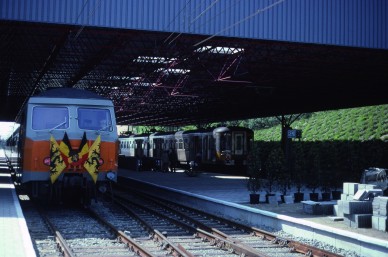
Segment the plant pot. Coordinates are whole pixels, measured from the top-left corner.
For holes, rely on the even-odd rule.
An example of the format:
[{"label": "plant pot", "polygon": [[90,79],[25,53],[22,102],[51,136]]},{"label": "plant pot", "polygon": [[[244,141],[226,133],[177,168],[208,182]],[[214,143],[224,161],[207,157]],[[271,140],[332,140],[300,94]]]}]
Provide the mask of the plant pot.
[{"label": "plant pot", "polygon": [[322,195],[322,201],[330,201],[331,197],[331,193],[327,192],[323,192]]},{"label": "plant pot", "polygon": [[335,200],[340,200],[341,198],[341,191],[332,191],[332,199]]},{"label": "plant pot", "polygon": [[260,200],[260,194],[253,193],[255,194],[250,194],[250,204],[259,204]]},{"label": "plant pot", "polygon": [[304,193],[298,192],[296,193],[294,193],[294,202],[297,203],[298,203],[304,200]]},{"label": "plant pot", "polygon": [[274,196],[276,195],[274,194],[266,194],[266,203],[269,203],[269,197]]},{"label": "plant pot", "polygon": [[294,203],[294,199],[293,199],[292,195],[283,195],[283,201],[285,204],[289,204]]},{"label": "plant pot", "polygon": [[317,193],[309,193],[310,199],[312,201],[318,201],[319,199],[319,194]]}]

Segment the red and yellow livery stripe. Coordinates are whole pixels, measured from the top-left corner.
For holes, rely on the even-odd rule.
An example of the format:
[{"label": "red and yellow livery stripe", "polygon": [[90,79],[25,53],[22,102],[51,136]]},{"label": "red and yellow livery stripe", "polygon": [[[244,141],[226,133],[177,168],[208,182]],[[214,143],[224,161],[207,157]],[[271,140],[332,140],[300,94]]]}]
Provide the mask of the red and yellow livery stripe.
[{"label": "red and yellow livery stripe", "polygon": [[[26,170],[34,172],[50,172],[50,167],[44,164],[44,159],[50,156],[50,140],[44,140],[36,141],[29,138],[26,138],[24,145],[23,158],[23,170]],[[107,142],[101,141],[100,146],[100,156],[105,162],[99,167],[99,171],[104,172],[111,170],[113,171],[117,171],[118,165],[118,152],[119,142]],[[70,164],[63,172],[87,172],[83,165],[74,166]],[[71,145],[73,149],[78,149],[79,145],[81,144],[81,140],[69,140]],[[92,147],[94,141],[90,140],[87,140],[88,147]],[[56,140],[59,146],[62,140]]]}]

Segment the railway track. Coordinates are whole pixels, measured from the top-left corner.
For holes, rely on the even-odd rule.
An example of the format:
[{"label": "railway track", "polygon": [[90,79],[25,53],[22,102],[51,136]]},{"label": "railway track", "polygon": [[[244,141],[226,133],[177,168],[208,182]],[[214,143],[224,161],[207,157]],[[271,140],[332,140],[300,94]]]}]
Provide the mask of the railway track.
[{"label": "railway track", "polygon": [[[107,202],[99,203],[91,207],[100,215],[106,215],[115,216],[113,223],[114,226],[125,230],[126,233],[137,242],[144,246],[156,256],[236,256],[243,254],[242,249],[233,249],[233,245],[226,240],[222,240],[211,234],[197,229],[192,225],[160,212],[144,207],[140,204],[129,201],[122,199],[120,201],[121,209],[116,204]],[[126,216],[124,218],[117,218],[118,214]],[[128,226],[127,223],[135,224],[135,226]],[[261,256],[251,254],[247,256]],[[161,254],[162,250],[167,252]]]},{"label": "railway track", "polygon": [[[22,206],[34,245],[38,256],[179,256],[264,256],[306,256],[305,253],[298,251],[285,240],[278,238],[270,238],[268,233],[265,237],[262,231],[251,229],[208,215],[203,214],[177,206],[171,203],[155,201],[144,196],[127,194],[115,197],[116,202],[108,201],[101,201],[94,203],[88,209],[71,206],[51,206],[47,208],[37,207],[30,201],[22,201]],[[337,256],[328,254],[324,255],[317,255],[317,252],[309,252],[307,256]]]},{"label": "railway track", "polygon": [[113,257],[136,256],[156,256],[146,251],[148,250],[139,245],[130,238],[110,224],[105,218],[97,215],[91,210],[80,207],[68,206],[58,206],[46,208],[38,207],[34,204],[28,203],[23,203],[22,207],[34,246],[37,256],[96,256]]},{"label": "railway track", "polygon": [[[153,197],[149,197],[143,194],[137,194],[121,192],[116,192],[115,198],[120,200],[123,207],[132,209],[139,208],[156,215],[162,215],[166,219],[185,224],[196,229],[195,236],[201,237],[203,241],[206,241],[216,245],[226,251],[233,252],[245,256],[341,256],[334,253],[284,238],[281,238],[270,233],[257,228],[250,227],[206,213],[196,210],[174,203]],[[169,240],[173,238],[166,229]]]}]

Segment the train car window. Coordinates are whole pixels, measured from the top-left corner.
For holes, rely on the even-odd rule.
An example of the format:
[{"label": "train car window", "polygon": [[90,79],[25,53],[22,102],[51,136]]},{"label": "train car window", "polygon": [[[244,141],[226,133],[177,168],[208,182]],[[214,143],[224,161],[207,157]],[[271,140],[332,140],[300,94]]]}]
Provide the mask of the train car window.
[{"label": "train car window", "polygon": [[33,108],[32,119],[32,129],[36,130],[55,129],[65,129],[69,127],[69,110],[65,107],[45,107],[37,106]]},{"label": "train car window", "polygon": [[111,116],[109,109],[86,108],[78,108],[77,113],[78,111],[78,127],[81,129],[91,130],[112,131],[113,129],[112,125]]}]

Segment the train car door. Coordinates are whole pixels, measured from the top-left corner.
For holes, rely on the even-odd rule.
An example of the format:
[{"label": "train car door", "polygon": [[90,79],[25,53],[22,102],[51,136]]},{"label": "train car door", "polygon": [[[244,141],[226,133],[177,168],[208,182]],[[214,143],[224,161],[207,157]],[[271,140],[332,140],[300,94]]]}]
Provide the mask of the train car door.
[{"label": "train car door", "polygon": [[139,139],[137,140],[135,140],[135,156],[133,157],[141,158],[143,155],[143,151],[142,146],[143,144],[143,140]]},{"label": "train car door", "polygon": [[197,154],[200,154],[201,155],[201,159],[203,158],[202,147],[202,140],[201,142],[202,137],[200,136],[194,136],[193,138],[194,146],[193,144],[194,152],[193,150],[194,155],[194,159],[196,158]]},{"label": "train car door", "polygon": [[243,155],[244,151],[244,134],[242,133],[235,133],[233,138],[234,146],[233,144],[234,150],[234,154],[237,155]]},{"label": "train car door", "polygon": [[161,138],[154,138],[154,156],[152,157],[159,159],[161,159],[163,148],[163,139]]},{"label": "train car door", "polygon": [[213,145],[214,143],[212,139],[213,139],[213,137],[212,132],[207,132],[206,134],[205,132],[202,138],[202,154],[203,162],[207,162],[208,163],[212,162],[213,153],[214,149]]},{"label": "train car door", "polygon": [[208,162],[210,160],[209,149],[209,139],[208,139],[209,137],[206,133],[204,137],[203,136],[202,153],[202,157],[204,162]]}]

